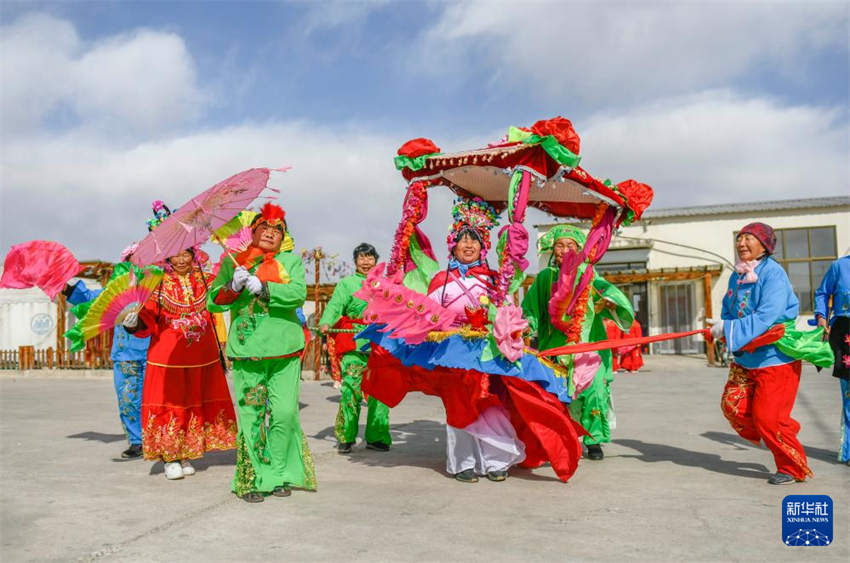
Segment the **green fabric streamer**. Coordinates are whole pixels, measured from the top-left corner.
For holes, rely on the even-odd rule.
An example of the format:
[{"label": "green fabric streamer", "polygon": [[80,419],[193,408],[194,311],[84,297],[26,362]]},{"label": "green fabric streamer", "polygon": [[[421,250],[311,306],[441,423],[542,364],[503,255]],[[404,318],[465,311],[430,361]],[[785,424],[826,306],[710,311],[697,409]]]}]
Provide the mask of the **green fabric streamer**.
[{"label": "green fabric streamer", "polygon": [[439,269],[439,263],[426,255],[421,249],[417,235],[410,236],[410,244],[409,249],[411,259],[417,267],[404,275],[403,286],[420,293],[426,294],[431,280]]},{"label": "green fabric streamer", "polygon": [[796,329],[794,319],[784,322],[785,334],[774,345],[783,353],[795,359],[807,361],[818,367],[824,368],[832,366],[835,360],[833,352],[828,342],[823,340],[824,329],[821,327],[808,331]]},{"label": "green fabric streamer", "polygon": [[508,142],[522,142],[526,144],[540,144],[550,157],[560,164],[574,169],[579,163],[582,158],[560,144],[554,136],[550,135],[542,137],[531,132],[512,126],[509,129],[507,138]]},{"label": "green fabric streamer", "polygon": [[508,203],[508,220],[511,221],[514,216],[514,210],[516,201],[516,197],[523,174],[522,170],[514,170],[510,181],[507,199]]},{"label": "green fabric streamer", "polygon": [[412,158],[401,155],[395,157],[394,160],[395,167],[400,170],[407,168],[413,171],[418,171],[424,167],[427,159],[433,156],[443,154],[438,152],[436,153],[431,153]]},{"label": "green fabric streamer", "polygon": [[531,143],[538,142],[552,159],[565,166],[574,168],[580,164],[581,156],[577,155],[559,143],[555,137],[550,135],[542,138],[536,135],[532,135],[526,142]]},{"label": "green fabric streamer", "polygon": [[524,141],[534,134],[529,131],[525,131],[519,128],[514,126],[510,126],[508,132],[508,136],[507,138],[508,142],[526,142]]}]

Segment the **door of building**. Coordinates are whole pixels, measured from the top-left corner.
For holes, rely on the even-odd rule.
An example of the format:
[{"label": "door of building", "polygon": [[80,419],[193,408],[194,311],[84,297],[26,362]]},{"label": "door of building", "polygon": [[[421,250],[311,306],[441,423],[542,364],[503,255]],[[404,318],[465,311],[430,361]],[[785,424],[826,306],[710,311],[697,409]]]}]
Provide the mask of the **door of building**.
[{"label": "door of building", "polygon": [[[694,288],[693,283],[660,284],[660,322],[662,331],[666,333],[687,331],[693,329],[694,316]],[[702,351],[700,343],[696,337],[689,337],[655,343],[653,349],[654,353],[681,354],[696,354]]]},{"label": "door of building", "polygon": [[648,312],[649,302],[647,292],[647,282],[638,282],[618,285],[618,287],[628,298],[633,308],[635,314],[635,318],[640,324],[644,334],[647,334],[649,311]]}]

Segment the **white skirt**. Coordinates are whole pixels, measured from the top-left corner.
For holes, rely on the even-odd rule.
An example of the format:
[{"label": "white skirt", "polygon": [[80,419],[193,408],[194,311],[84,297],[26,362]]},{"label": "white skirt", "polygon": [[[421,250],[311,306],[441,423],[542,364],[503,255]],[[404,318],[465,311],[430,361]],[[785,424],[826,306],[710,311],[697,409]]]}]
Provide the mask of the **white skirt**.
[{"label": "white skirt", "polygon": [[525,445],[518,437],[505,409],[500,406],[493,406],[484,411],[473,423],[462,429],[447,425],[447,473],[456,474],[468,469],[473,469],[476,474],[484,475],[488,472],[506,470],[525,459]]}]

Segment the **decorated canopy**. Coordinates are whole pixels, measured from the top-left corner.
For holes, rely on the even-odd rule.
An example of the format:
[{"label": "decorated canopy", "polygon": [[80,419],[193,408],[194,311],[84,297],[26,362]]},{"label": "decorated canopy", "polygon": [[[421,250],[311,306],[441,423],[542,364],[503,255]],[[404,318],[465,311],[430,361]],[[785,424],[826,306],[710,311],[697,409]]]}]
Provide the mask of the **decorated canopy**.
[{"label": "decorated canopy", "polygon": [[528,193],[528,204],[556,216],[592,219],[601,203],[613,206],[618,209],[618,222],[638,218],[651,201],[652,189],[632,179],[616,184],[597,179],[581,167],[579,154],[580,141],[569,120],[561,117],[539,121],[530,128],[511,127],[508,133],[499,143],[476,149],[444,154],[430,139],[420,138],[409,141],[400,148],[394,162],[408,182],[425,181],[430,186],[445,185],[462,197],[480,197],[501,210],[507,206],[512,177],[518,171],[526,171],[531,177],[531,189]]}]

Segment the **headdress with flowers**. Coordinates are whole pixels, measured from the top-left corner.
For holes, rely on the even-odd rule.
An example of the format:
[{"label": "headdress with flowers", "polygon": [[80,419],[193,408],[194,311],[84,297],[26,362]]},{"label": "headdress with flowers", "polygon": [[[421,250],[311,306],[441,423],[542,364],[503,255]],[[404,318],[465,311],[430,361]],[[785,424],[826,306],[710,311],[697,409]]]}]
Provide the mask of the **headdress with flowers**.
[{"label": "headdress with flowers", "polygon": [[451,213],[454,219],[447,240],[450,258],[461,234],[465,231],[473,231],[478,237],[482,243],[482,257],[486,254],[486,250],[490,248],[490,232],[498,223],[498,213],[489,203],[477,197],[472,199],[461,198],[456,201]]},{"label": "headdress with flowers", "polygon": [[294,241],[289,232],[285,218],[286,212],[278,205],[267,202],[261,208],[258,214],[251,220],[251,229],[252,231],[262,224],[266,224],[273,228],[277,228],[283,235],[280,251],[287,252],[294,250]]},{"label": "headdress with flowers", "polygon": [[[161,200],[155,200],[152,205],[153,218],[147,221],[148,231],[153,231],[171,215],[177,211],[176,207],[173,211]],[[195,262],[202,270],[206,270],[209,266],[210,258],[208,254],[200,248],[200,245],[195,245],[189,249],[194,254]],[[168,260],[164,260],[161,265],[165,271],[171,272],[172,268]],[[136,250],[131,246],[124,250],[133,252]]]}]

